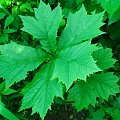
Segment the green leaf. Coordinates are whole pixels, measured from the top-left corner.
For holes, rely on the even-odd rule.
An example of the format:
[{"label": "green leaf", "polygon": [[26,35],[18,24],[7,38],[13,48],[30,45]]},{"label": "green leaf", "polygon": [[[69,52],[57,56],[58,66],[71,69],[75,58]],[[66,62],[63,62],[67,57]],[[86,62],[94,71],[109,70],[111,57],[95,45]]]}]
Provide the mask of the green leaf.
[{"label": "green leaf", "polygon": [[52,75],[54,67],[54,64],[51,62],[45,65],[43,65],[43,66],[37,73],[31,83],[26,86],[23,90],[22,93],[25,94],[22,101],[22,105],[21,110],[25,109],[26,108],[32,107],[32,113],[38,112],[40,115],[43,120],[46,114],[48,109],[50,108],[51,104],[52,103],[55,96],[59,96],[62,97],[62,84],[57,82],[59,81],[56,79],[52,79]]},{"label": "green leaf", "polygon": [[64,6],[68,8],[74,8],[75,6],[75,0],[65,0],[65,4],[64,2],[65,5]]},{"label": "green leaf", "polygon": [[4,90],[0,93],[4,95],[9,95],[13,93],[18,92],[12,89],[9,88]]},{"label": "green leaf", "polygon": [[104,24],[100,21],[102,21],[103,15],[104,13],[103,12],[98,14],[95,14],[95,12],[91,15],[87,15],[87,13],[83,5],[82,8],[74,14],[70,13],[68,17],[66,26],[60,38],[58,45],[59,49],[62,49],[76,44],[80,43],[84,40],[89,40],[90,38],[90,40],[97,36],[102,34],[103,32],[98,29]]},{"label": "green leaf", "polygon": [[6,15],[4,12],[0,12],[0,20],[4,18]]},{"label": "green leaf", "polygon": [[56,0],[48,0],[48,1],[50,5],[54,4]]},{"label": "green leaf", "polygon": [[117,109],[115,110],[111,113],[112,117],[113,120],[120,120],[120,111]]},{"label": "green leaf", "polygon": [[11,15],[12,16],[8,16],[5,21],[5,25],[4,28],[8,27],[14,20],[14,17]]},{"label": "green leaf", "polygon": [[8,33],[12,33],[17,31],[14,29],[4,29],[4,34]]},{"label": "green leaf", "polygon": [[31,7],[32,4],[27,2],[23,4],[20,6],[20,11],[25,12],[27,12],[27,10],[30,10],[28,11],[33,12],[32,5]]},{"label": "green leaf", "polygon": [[59,78],[59,81],[61,81],[66,84],[67,89],[72,85],[73,81],[76,81],[74,80],[78,79],[86,80],[86,77],[90,75],[101,70],[96,66],[95,62],[96,63],[93,59],[91,55],[92,52],[98,49],[95,45],[91,45],[90,42],[91,41],[87,41],[81,44],[77,45],[76,45],[72,47],[65,49],[61,51],[57,54],[57,57],[55,61],[55,67],[53,75],[53,78]]},{"label": "green leaf", "polygon": [[0,85],[0,93],[4,95],[8,95],[16,92],[18,92],[10,88],[6,89],[5,88],[5,82],[2,82]]},{"label": "green leaf", "polygon": [[4,90],[5,82],[2,82],[0,85],[0,92],[2,92],[3,88]]},{"label": "green leaf", "polygon": [[2,55],[0,55],[0,77],[3,77],[5,79],[6,87],[10,87],[15,82],[19,82],[21,80],[26,78],[28,70],[29,71],[31,71],[38,67],[45,59],[46,54],[44,52],[40,51],[38,53],[38,50],[34,48],[29,47],[20,45],[13,42],[9,43],[11,44],[2,45],[0,46],[0,50]]},{"label": "green leaf", "polygon": [[108,99],[109,95],[116,95],[114,94],[119,93],[119,87],[117,83],[119,79],[117,76],[113,75],[114,74],[110,72],[108,73],[97,74],[95,75],[96,74],[92,75],[90,78],[89,77],[87,81],[88,81],[91,86],[93,86],[93,88],[97,93],[98,95],[104,99]]},{"label": "green leaf", "polygon": [[90,120],[104,120],[104,118],[105,114],[103,109],[100,109],[95,112],[92,112],[92,114],[93,118]]},{"label": "green leaf", "polygon": [[114,108],[116,108],[120,110],[120,96],[118,96],[118,99],[117,97],[113,104],[114,106]]},{"label": "green leaf", "polygon": [[3,43],[1,44],[6,43],[8,42],[8,34],[2,34],[0,37],[0,44]]},{"label": "green leaf", "polygon": [[99,4],[100,2],[101,4],[101,5],[108,13],[110,17],[111,17],[116,10],[120,7],[120,0],[97,0]]},{"label": "green leaf", "polygon": [[1,115],[6,118],[10,120],[19,120],[17,117],[6,108],[5,108],[3,103],[0,101],[0,115]]},{"label": "green leaf", "polygon": [[68,92],[69,93],[68,97],[68,101],[73,101],[73,106],[75,106],[77,110],[78,111],[79,111],[84,108],[87,108],[89,104],[94,105],[95,105],[96,101],[96,97],[102,97],[104,99],[108,99],[109,95],[116,95],[114,94],[119,93],[119,87],[117,83],[119,79],[119,78],[114,75],[112,74],[114,73],[103,73],[101,74],[95,74],[91,76],[91,77],[87,79],[87,82],[81,81],[77,82]]},{"label": "green leaf", "polygon": [[116,10],[118,11],[115,11],[113,15],[109,18],[108,24],[111,25],[113,23],[118,21],[119,19],[120,21],[120,7]]},{"label": "green leaf", "polygon": [[58,6],[53,10],[52,11],[49,5],[46,5],[41,1],[39,6],[38,9],[35,9],[35,15],[36,19],[32,17],[26,16],[21,16],[21,18],[23,22],[24,28],[23,26],[22,30],[32,35],[36,38],[40,40],[40,44],[41,43],[43,48],[49,52],[54,52],[56,49],[56,42],[57,30],[59,26],[60,22],[62,18],[62,11],[60,7],[61,6]]},{"label": "green leaf", "polygon": [[93,52],[93,54],[92,54],[95,61],[98,61],[96,62],[99,68],[103,70],[107,69],[111,67],[113,67],[113,66],[116,61],[116,60],[112,58],[112,50],[109,48],[105,48],[107,49],[101,49]]},{"label": "green leaf", "polygon": [[68,97],[68,101],[73,101],[73,106],[75,106],[78,112],[79,111],[83,109],[83,108],[87,108],[89,104],[93,105],[94,106],[96,102],[96,99],[97,95],[95,91],[93,89],[91,85],[90,86],[87,82],[80,80],[82,81],[77,82],[74,87],[73,87],[67,92],[69,93]]}]

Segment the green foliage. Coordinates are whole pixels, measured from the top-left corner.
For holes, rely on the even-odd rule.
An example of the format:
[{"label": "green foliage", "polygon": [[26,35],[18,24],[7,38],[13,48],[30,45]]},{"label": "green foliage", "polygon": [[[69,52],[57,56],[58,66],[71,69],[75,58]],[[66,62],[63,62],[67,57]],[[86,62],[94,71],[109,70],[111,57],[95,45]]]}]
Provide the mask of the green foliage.
[{"label": "green foliage", "polygon": [[61,82],[65,83],[67,89],[69,89],[69,88],[72,84],[74,80],[79,79],[86,80],[86,77],[96,72],[101,71],[97,66],[95,63],[96,63],[93,59],[91,55],[92,52],[98,49],[96,46],[92,45],[91,45],[89,41],[87,41],[80,44],[76,45],[73,46],[60,51],[57,55],[57,59],[55,61],[55,68],[53,74],[53,78],[59,78],[59,81],[63,81]]},{"label": "green foliage", "polygon": [[24,93],[25,96],[24,96],[21,109],[22,110],[26,108],[32,107],[32,113],[38,112],[41,116],[42,120],[46,114],[48,109],[49,109],[52,102],[53,102],[54,96],[58,96],[60,97],[64,96],[62,94],[62,85],[60,82],[59,84],[57,79],[51,79],[53,73],[54,67],[53,63],[52,62],[50,63],[49,61],[49,63],[43,66],[36,74],[34,78],[31,83],[26,86],[23,90],[22,93]]},{"label": "green foliage", "polygon": [[116,61],[116,60],[112,58],[112,53],[111,49],[107,48],[108,49],[101,49],[93,52],[93,57],[96,62],[97,60],[97,64],[99,68],[103,70],[107,69],[111,67],[113,67],[113,66]]},{"label": "green foliage", "polygon": [[[13,120],[22,119],[26,120],[31,119],[40,120],[38,119],[43,119],[49,115],[59,113],[62,117],[55,118],[58,119],[64,119],[64,114],[67,114],[63,109],[63,105],[68,114],[70,114],[72,110],[72,115],[65,117],[65,119],[75,119],[98,120],[108,119],[119,120],[120,109],[119,80],[120,63],[119,62],[120,55],[119,51],[120,47],[119,42],[120,35],[118,29],[116,29],[120,24],[119,18],[120,6],[120,0],[110,0],[106,1],[102,0],[65,0],[61,1],[49,0],[40,1],[32,0],[34,1],[28,0],[27,1],[21,0],[16,1],[14,0],[1,0],[0,3],[0,72],[0,114],[7,119]],[[75,108],[82,118],[74,116]],[[59,112],[57,111],[61,110],[60,105],[62,108],[63,112]],[[1,115],[0,119],[3,119]],[[50,117],[49,119],[54,119]]]},{"label": "green foliage", "polygon": [[3,103],[0,101],[0,114],[6,118],[10,120],[19,120],[17,117],[6,108],[5,108]]},{"label": "green foliage", "polygon": [[[104,33],[98,29],[104,24],[100,21],[102,21],[103,15],[104,13],[97,14],[93,13],[92,15],[87,15],[87,13],[83,5],[80,10],[73,14],[69,14],[67,21],[66,27],[65,28],[62,34],[58,43],[58,48],[60,49],[66,47],[67,47],[80,43],[85,40],[90,40],[95,37],[96,37],[101,34]],[[99,18],[99,22],[98,20]]]},{"label": "green foliage", "polygon": [[95,105],[96,101],[97,96],[98,97],[102,97],[104,99],[108,99],[109,95],[113,95],[119,91],[119,88],[117,84],[119,78],[118,78],[112,73],[109,72],[109,73],[96,74],[91,76],[87,79],[87,82],[80,81],[72,88],[68,91],[69,93],[68,100],[70,101],[74,101],[73,105],[77,108],[77,111],[80,111],[82,108],[87,107],[88,107],[89,104]]},{"label": "green foliage", "polygon": [[62,12],[60,6],[57,7],[52,11],[49,5],[46,5],[42,2],[41,1],[39,6],[38,9],[35,9],[35,15],[36,19],[32,17],[25,17],[21,16],[21,18],[24,24],[24,27],[21,29],[26,32],[27,32],[32,35],[36,38],[39,39],[41,44],[46,51],[51,52],[55,52],[57,45],[56,47],[56,42],[57,30],[59,26],[60,22],[62,18]]},{"label": "green foliage", "polygon": [[108,1],[102,0],[97,0],[98,3],[101,3],[101,6],[108,12],[109,18],[110,19],[109,24],[111,24],[117,20],[118,18],[119,20],[119,15],[115,15],[117,14],[115,12],[119,9],[120,5],[120,0],[106,0]]},{"label": "green foliage", "polygon": [[[41,51],[30,47],[19,45],[15,43],[10,42],[12,43],[9,44],[3,45],[0,46],[0,50],[2,55],[0,57],[0,61],[1,59],[0,64],[1,68],[0,69],[0,76],[4,78],[5,80],[6,88],[10,87],[10,86],[15,83],[13,82],[18,82],[23,79],[27,76],[27,72],[30,71],[34,70],[36,68],[43,62],[46,57],[46,54],[45,53]],[[33,63],[34,61],[34,65]]]},{"label": "green foliage", "polygon": [[[119,8],[120,4],[120,0],[113,0],[115,1],[111,0],[106,0],[108,1],[101,0],[97,0],[99,4],[100,2],[101,4],[101,6],[108,12],[111,17],[115,11]],[[112,5],[112,9],[111,7]]]}]

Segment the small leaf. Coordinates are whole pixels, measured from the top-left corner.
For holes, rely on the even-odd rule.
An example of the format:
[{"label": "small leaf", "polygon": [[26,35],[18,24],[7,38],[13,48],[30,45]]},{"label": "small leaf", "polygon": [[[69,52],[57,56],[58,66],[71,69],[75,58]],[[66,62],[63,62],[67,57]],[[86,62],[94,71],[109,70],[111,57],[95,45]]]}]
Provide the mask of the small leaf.
[{"label": "small leaf", "polygon": [[116,60],[112,58],[112,50],[109,48],[105,48],[107,49],[101,49],[93,52],[93,54],[92,54],[94,59],[96,62],[96,63],[100,69],[104,70],[109,68],[112,67],[113,67],[113,66],[116,61]]},{"label": "small leaf", "polygon": [[0,37],[0,44],[3,44],[4,42],[4,44],[8,42],[8,34],[2,34]]},{"label": "small leaf", "polygon": [[97,95],[95,91],[93,89],[91,85],[90,86],[87,82],[80,80],[82,81],[77,82],[74,87],[69,90],[68,93],[69,93],[68,97],[68,101],[73,101],[73,106],[75,106],[78,112],[79,111],[83,109],[83,108],[87,108],[89,104],[93,105],[93,107],[96,103],[96,99]]},{"label": "small leaf", "polygon": [[3,31],[5,34],[10,33],[16,32],[16,30],[14,29],[4,29],[4,31]]},{"label": "small leaf", "polygon": [[4,12],[0,12],[0,20],[4,18],[6,15]]},{"label": "small leaf", "polygon": [[8,89],[2,91],[1,94],[5,95],[9,95],[13,93],[18,92],[12,89],[8,88]]},{"label": "small leaf", "polygon": [[14,17],[11,15],[7,17],[5,21],[5,24],[4,28],[8,27],[14,20]]}]

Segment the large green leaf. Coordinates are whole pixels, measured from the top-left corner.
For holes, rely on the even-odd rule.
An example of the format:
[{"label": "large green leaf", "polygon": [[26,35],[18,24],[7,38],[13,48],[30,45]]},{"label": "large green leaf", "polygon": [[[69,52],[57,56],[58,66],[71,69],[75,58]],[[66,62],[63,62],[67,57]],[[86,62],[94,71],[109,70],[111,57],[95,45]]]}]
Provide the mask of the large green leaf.
[{"label": "large green leaf", "polygon": [[85,42],[74,46],[60,51],[57,55],[57,57],[55,61],[55,70],[54,68],[53,78],[59,78],[59,81],[61,81],[66,84],[67,89],[71,86],[74,80],[79,79],[86,80],[86,77],[90,74],[92,74],[101,70],[96,66],[95,62],[96,63],[93,59],[91,55],[92,52],[98,49],[95,45],[91,45],[89,40]]},{"label": "large green leaf", "polygon": [[24,28],[23,26],[22,30],[32,35],[36,38],[39,39],[44,49],[48,51],[49,52],[54,52],[56,49],[56,42],[57,30],[59,26],[60,22],[62,18],[62,11],[59,5],[58,7],[57,7],[53,10],[51,10],[50,6],[45,4],[41,1],[39,6],[36,10],[35,8],[35,16],[36,18],[31,17],[27,16],[21,16],[22,22],[23,20]]},{"label": "large green leaf", "polygon": [[43,66],[37,73],[31,83],[26,86],[23,90],[22,93],[25,94],[22,101],[22,105],[21,110],[25,109],[26,108],[32,107],[32,113],[38,112],[40,115],[42,119],[43,119],[47,112],[47,111],[50,107],[51,103],[52,103],[55,96],[59,96],[62,97],[62,84],[57,82],[59,81],[56,79],[52,79],[52,75],[54,67],[54,63],[53,65],[51,61],[50,63],[49,63],[45,65],[43,65]]},{"label": "large green leaf", "polygon": [[31,71],[38,67],[46,58],[46,54],[40,50],[38,51],[37,49],[30,47],[20,45],[13,42],[9,43],[11,44],[2,45],[0,46],[0,50],[2,55],[0,55],[0,77],[3,77],[5,79],[6,87],[12,86],[11,85],[15,82],[19,82],[21,80],[26,78],[28,70],[29,71]]},{"label": "large green leaf", "polygon": [[0,115],[1,115],[9,120],[19,120],[17,117],[6,108],[5,109],[4,105],[0,100]]},{"label": "large green leaf", "polygon": [[96,62],[99,68],[103,70],[107,69],[111,67],[113,67],[113,65],[116,61],[116,60],[112,58],[112,50],[109,48],[105,49],[101,49],[93,52],[93,54],[92,54],[95,61],[98,61]]},{"label": "large green leaf", "polygon": [[59,49],[62,49],[66,47],[74,45],[78,43],[80,43],[84,40],[93,39],[91,38],[97,37],[97,36],[102,34],[103,32],[98,29],[103,25],[103,22],[101,22],[103,17],[103,13],[95,14],[95,12],[91,15],[87,15],[87,13],[83,5],[82,8],[80,10],[73,14],[71,12],[68,17],[66,26],[60,38],[58,45]]}]

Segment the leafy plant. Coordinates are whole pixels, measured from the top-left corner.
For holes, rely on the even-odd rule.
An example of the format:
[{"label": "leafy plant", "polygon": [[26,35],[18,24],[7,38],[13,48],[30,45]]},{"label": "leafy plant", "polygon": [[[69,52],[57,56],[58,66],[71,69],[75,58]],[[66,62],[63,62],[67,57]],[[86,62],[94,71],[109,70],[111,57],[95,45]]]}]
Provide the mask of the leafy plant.
[{"label": "leafy plant", "polygon": [[[107,100],[110,95],[114,95],[119,92],[119,86],[117,83],[119,79],[113,72],[109,72],[109,68],[113,67],[116,60],[112,58],[112,50],[109,48],[103,48],[101,45],[92,43],[92,39],[93,39],[105,33],[100,30],[100,27],[104,25],[103,21],[104,12],[98,13],[93,12],[91,15],[87,14],[84,5],[77,12],[68,14],[67,20],[63,18],[61,6],[59,5],[54,9],[52,10],[49,4],[47,5],[41,1],[39,7],[34,9],[35,17],[27,16],[20,16],[23,23],[22,31],[23,31],[33,36],[39,44],[34,47],[29,46],[21,45],[15,42],[11,42],[4,45],[0,45],[0,49],[1,53],[0,58],[0,75],[5,81],[5,90],[12,90],[10,87],[15,83],[19,82],[27,77],[29,71],[35,71],[35,75],[33,79],[23,88],[21,92],[23,96],[22,103],[20,111],[32,107],[32,114],[38,112],[43,120],[47,112],[54,100],[55,96],[64,99],[64,93],[67,92],[68,94],[66,101],[71,103],[79,111],[84,108],[88,108],[90,104],[94,106],[98,103],[97,98],[101,98]],[[64,29],[60,25],[63,20],[66,25]],[[5,28],[10,24],[6,23]],[[50,2],[53,4],[54,0]],[[65,87],[65,90],[62,89]]]},{"label": "leafy plant", "polygon": [[[108,12],[109,20],[109,24],[111,24],[115,22],[120,18],[119,13],[118,14],[120,7],[119,9],[120,5],[120,0],[113,0],[115,1],[111,0],[106,0],[108,1],[101,0],[97,0],[98,3],[101,3],[101,6]],[[112,9],[111,7],[112,5]]]},{"label": "leafy plant", "polygon": [[17,117],[6,108],[5,108],[3,103],[0,101],[0,114],[6,118],[10,120],[19,120]]}]

